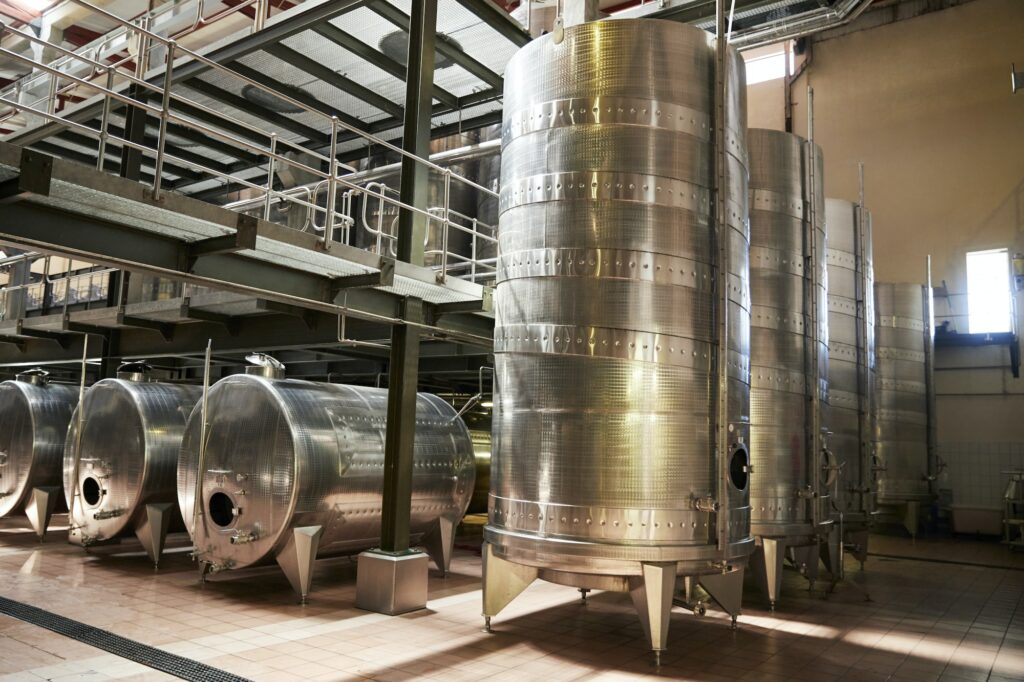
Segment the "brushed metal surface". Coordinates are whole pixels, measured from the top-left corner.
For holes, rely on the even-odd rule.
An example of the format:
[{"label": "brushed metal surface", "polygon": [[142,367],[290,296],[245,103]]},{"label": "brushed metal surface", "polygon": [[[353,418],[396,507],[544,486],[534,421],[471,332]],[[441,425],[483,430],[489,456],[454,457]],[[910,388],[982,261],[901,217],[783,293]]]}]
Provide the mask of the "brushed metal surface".
[{"label": "brushed metal surface", "polygon": [[[136,525],[143,521],[147,504],[173,503],[176,500],[175,476],[177,470],[178,454],[189,414],[202,391],[196,386],[114,378],[100,380],[87,390],[82,406],[76,409],[67,436],[64,454],[64,493],[72,513],[72,532],[78,533],[86,544],[112,539],[124,533],[134,532]],[[85,414],[80,439],[77,409],[82,409]],[[181,518],[175,513],[171,519],[171,529],[180,528]],[[73,481],[75,456],[79,456],[79,480]],[[78,497],[72,501],[73,493],[77,489]]]},{"label": "brushed metal surface", "polygon": [[[674,22],[624,20],[567,27],[560,43],[548,34],[527,45],[511,60],[505,75],[495,339],[495,397],[489,522],[484,535],[498,557],[552,571],[613,575],[638,574],[640,561],[678,561],[681,570],[697,572],[711,560],[746,556],[750,546],[748,491],[729,484],[730,525],[726,547],[718,550],[713,511],[698,510],[694,500],[718,496],[712,429],[715,348],[716,252],[711,205],[714,153],[712,130],[714,39],[706,32]],[[739,54],[730,51],[728,75],[726,220],[732,267],[729,277],[729,407],[733,438],[748,443],[750,314],[745,86]]]},{"label": "brushed metal surface", "polygon": [[[384,460],[387,390],[238,374],[217,382],[209,391],[206,461],[202,477],[201,517],[193,537],[201,558],[218,569],[242,568],[272,560],[285,544],[293,528],[322,526],[318,555],[354,553],[379,543]],[[414,543],[442,516],[460,519],[469,504],[474,482],[474,453],[468,430],[450,405],[434,395],[420,393],[417,402],[411,529]],[[198,464],[201,404],[193,411],[182,446],[177,479],[178,503],[191,533]],[[218,510],[217,500],[228,504]]]},{"label": "brushed metal surface", "polygon": [[877,408],[877,455],[881,469],[878,481],[878,502],[926,499],[929,495],[927,433],[929,421],[925,365],[925,297],[931,295],[930,291],[918,284],[892,283],[875,283],[876,322],[876,360],[877,370],[875,392]]},{"label": "brushed metal surface", "polygon": [[[873,506],[874,477],[873,460],[876,417],[873,398],[875,370],[875,318],[871,215],[852,202],[829,198],[825,204],[825,215],[828,232],[828,245],[829,401],[824,419],[829,431],[828,447],[841,466],[834,508],[843,513],[845,524],[865,523]],[[865,414],[866,429],[862,433],[861,412]],[[858,244],[858,229],[865,243]]]},{"label": "brushed metal surface", "polygon": [[63,449],[69,423],[78,395],[76,387],[51,383],[10,380],[0,383],[0,518],[24,508],[35,487],[62,486],[61,476]]},{"label": "brushed metal surface", "polygon": [[[809,392],[817,389],[821,404],[827,402],[828,352],[828,326],[825,259],[826,243],[823,184],[823,157],[820,147],[814,145],[817,217],[813,232],[817,246],[817,312],[807,309],[811,302],[805,292],[812,252],[805,236],[809,222],[808,142],[797,135],[765,129],[749,129],[748,134],[750,165],[750,219],[751,229],[750,284],[753,309],[751,327],[751,456],[754,469],[750,494],[752,532],[755,536],[792,537],[813,535],[814,505],[824,505],[824,499],[810,499],[805,495],[815,487],[814,456],[809,450],[808,435],[812,417]],[[818,386],[812,387],[812,344],[817,342]],[[815,317],[818,322],[816,336],[810,328]]]},{"label": "brushed metal surface", "polygon": [[475,474],[475,482],[472,497],[466,513],[473,514],[482,514],[488,511],[488,498],[490,490],[491,448],[491,432],[471,428],[469,432],[471,437],[474,454]]}]

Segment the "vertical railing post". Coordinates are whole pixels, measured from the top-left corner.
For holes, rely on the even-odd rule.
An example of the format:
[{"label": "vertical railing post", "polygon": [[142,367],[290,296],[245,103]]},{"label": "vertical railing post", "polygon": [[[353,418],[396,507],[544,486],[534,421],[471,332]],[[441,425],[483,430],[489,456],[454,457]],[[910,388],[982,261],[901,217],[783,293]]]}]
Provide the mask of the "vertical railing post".
[{"label": "vertical railing post", "polygon": [[164,76],[159,128],[157,143],[157,154],[155,164],[153,188],[153,200],[160,200],[163,167],[164,163],[171,94],[173,67],[176,47],[175,41],[171,41],[167,44],[166,65]]},{"label": "vertical railing post", "polygon": [[273,186],[276,166],[277,144],[278,137],[276,133],[270,133],[270,153],[268,157],[268,166],[266,190],[264,197],[263,216],[263,220],[269,222],[273,190]]},{"label": "vertical railing post", "polygon": [[106,71],[106,88],[107,92],[104,101],[101,119],[100,134],[97,158],[97,170],[103,171],[104,169],[106,154],[106,150],[109,134],[109,121],[111,112],[112,100],[110,94],[113,90],[115,70],[114,67],[108,67]]},{"label": "vertical railing post", "polygon": [[270,5],[268,0],[257,0],[254,10],[253,32],[258,32],[264,28],[269,15]]},{"label": "vertical railing post", "polygon": [[813,88],[807,87],[808,138],[806,144],[806,161],[807,211],[804,236],[804,305],[810,329],[806,329],[804,334],[807,395],[805,418],[806,442],[810,467],[810,483],[813,494],[811,514],[814,531],[817,537],[823,518],[823,499],[826,494],[821,484],[822,462],[822,441],[820,413],[820,323],[818,289],[820,260],[817,248],[817,156],[815,152],[814,127]]},{"label": "vertical railing post", "polygon": [[328,166],[328,193],[326,201],[326,208],[324,238],[324,244],[325,250],[330,249],[333,236],[337,188],[337,158],[338,120],[337,116],[331,116],[331,123],[330,148]]},{"label": "vertical railing post", "polygon": [[448,252],[450,221],[451,213],[450,208],[451,186],[451,177],[452,173],[450,168],[446,168],[444,172],[443,207],[443,216],[441,250],[441,261],[440,270],[437,276],[438,282],[443,283],[447,280]]}]

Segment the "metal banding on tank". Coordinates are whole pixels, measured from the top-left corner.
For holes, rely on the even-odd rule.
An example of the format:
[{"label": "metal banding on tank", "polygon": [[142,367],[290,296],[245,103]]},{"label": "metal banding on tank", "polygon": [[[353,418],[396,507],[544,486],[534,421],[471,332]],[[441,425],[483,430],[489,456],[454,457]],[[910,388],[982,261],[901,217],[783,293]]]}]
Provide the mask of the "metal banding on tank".
[{"label": "metal banding on tank", "polygon": [[0,518],[23,510],[38,536],[44,536],[51,514],[62,500],[61,479],[63,448],[70,420],[77,398],[76,387],[51,383],[47,372],[35,369],[17,375],[16,380],[0,382]]},{"label": "metal banding on tank", "polygon": [[[194,408],[183,443],[177,477],[178,503],[195,542],[198,559],[209,572],[240,569],[277,560],[301,597],[308,595],[313,560],[318,556],[353,554],[376,545],[380,541],[387,391],[383,389],[284,379],[283,368],[255,367],[248,373],[224,378],[208,389],[205,452],[201,454],[202,402]],[[474,488],[474,455],[469,433],[453,407],[435,395],[420,393],[417,398],[411,521],[412,541],[424,544],[440,570],[448,570],[454,527],[464,515]],[[200,490],[200,505],[195,504],[196,490]],[[201,456],[202,479],[197,487]],[[201,516],[192,518],[195,507]]]},{"label": "metal banding on tank", "polygon": [[154,563],[158,563],[167,531],[181,529],[181,518],[177,511],[175,481],[179,452],[186,422],[201,391],[200,387],[151,380],[139,365],[119,371],[117,378],[101,380],[88,389],[71,422],[64,453],[64,482],[71,523],[69,538],[72,542],[86,546],[132,533],[137,536]]},{"label": "metal banding on tank", "polygon": [[816,576],[819,543],[831,522],[827,509],[829,488],[826,476],[836,474],[827,460],[820,424],[820,408],[827,401],[828,375],[828,327],[825,258],[826,241],[823,186],[824,162],[820,147],[796,135],[765,129],[748,130],[750,164],[751,392],[751,532],[759,543],[753,566],[773,607],[780,590],[782,559],[788,548],[811,581]]},{"label": "metal banding on tank", "polygon": [[904,511],[903,523],[913,535],[917,532],[917,506],[931,496],[930,483],[929,430],[931,422],[929,393],[928,360],[932,349],[931,324],[931,290],[918,284],[896,283],[875,283],[876,324],[876,354],[877,372],[875,390],[877,409],[877,431],[876,446],[879,469],[877,501],[879,505],[902,507]]},{"label": "metal banding on tank", "polygon": [[698,577],[720,602],[733,603],[744,564],[752,548],[747,487],[749,400],[749,293],[744,70],[737,52],[728,51],[724,205],[728,250],[728,465],[720,467],[715,447],[718,333],[717,319],[719,246],[715,237],[714,37],[699,29],[666,20],[619,20],[581,24],[537,39],[519,51],[506,68],[495,324],[495,397],[489,523],[485,530],[484,615],[488,620],[519,593],[507,584],[526,585],[535,577],[576,587],[631,591],[655,652],[664,648],[667,625],[659,611],[677,575]]},{"label": "metal banding on tank", "polygon": [[[874,432],[875,322],[871,214],[861,206],[848,201],[830,198],[825,201],[828,241],[829,390],[826,422],[829,432],[829,448],[840,467],[833,508],[839,521],[839,513],[846,532],[857,533],[866,529],[874,503]],[[867,538],[864,532],[858,541],[866,543]]]}]

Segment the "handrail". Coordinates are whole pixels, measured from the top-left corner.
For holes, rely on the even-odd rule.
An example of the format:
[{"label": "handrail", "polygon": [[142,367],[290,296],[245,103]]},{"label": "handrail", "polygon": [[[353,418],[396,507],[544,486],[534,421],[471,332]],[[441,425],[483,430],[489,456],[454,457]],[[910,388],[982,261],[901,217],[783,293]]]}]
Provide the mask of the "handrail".
[{"label": "handrail", "polygon": [[[0,46],[0,56],[24,63],[50,78],[48,97],[28,104],[0,94],[0,104],[14,112],[37,117],[98,141],[97,168],[104,169],[109,144],[140,152],[147,166],[153,168],[152,193],[159,199],[168,165],[176,169],[169,174],[189,182],[221,181],[259,193],[245,207],[257,208],[266,220],[275,201],[303,207],[308,211],[302,228],[321,233],[325,250],[336,240],[336,228],[340,226],[344,240],[355,222],[351,214],[354,196],[363,196],[364,228],[366,206],[371,199],[427,219],[426,245],[439,224],[441,249],[430,249],[428,255],[440,257],[439,282],[446,278],[451,264],[470,263],[471,277],[490,264],[477,261],[478,243],[495,243],[494,227],[451,208],[451,182],[458,182],[489,198],[498,198],[498,193],[429,159],[423,159],[395,145],[216,62],[142,26],[131,23],[85,0],[68,0],[124,27],[140,40],[134,71],[127,69],[128,58],[109,65],[97,60],[99,49],[77,53],[26,32],[0,25],[0,36],[9,33],[62,54],[67,62],[46,64]],[[235,118],[172,90],[174,69],[191,60],[212,68],[316,118],[331,131],[325,142],[303,142],[275,131],[280,125]],[[370,191],[376,183],[360,184],[356,181],[367,173],[337,161],[339,134],[343,130],[443,174],[444,198],[442,205],[421,208],[402,201],[379,182],[380,193]],[[193,154],[186,158],[173,154],[168,145],[170,123],[254,156],[257,162],[241,170],[228,170]],[[159,124],[156,140],[137,142],[111,132],[111,102],[156,118]],[[74,88],[84,88],[104,101],[99,129],[62,116],[56,105],[60,96]],[[315,179],[308,186],[277,190],[273,182],[281,168],[291,168]],[[471,235],[472,257],[448,251],[451,229]],[[146,68],[143,54],[161,45],[165,47],[163,72]],[[384,230],[382,208],[375,233],[378,253],[391,246],[395,237]],[[77,61],[104,78],[90,79],[61,68]],[[483,143],[451,151],[474,155],[490,152],[494,144]],[[326,209],[318,204],[318,196],[326,188]]]}]

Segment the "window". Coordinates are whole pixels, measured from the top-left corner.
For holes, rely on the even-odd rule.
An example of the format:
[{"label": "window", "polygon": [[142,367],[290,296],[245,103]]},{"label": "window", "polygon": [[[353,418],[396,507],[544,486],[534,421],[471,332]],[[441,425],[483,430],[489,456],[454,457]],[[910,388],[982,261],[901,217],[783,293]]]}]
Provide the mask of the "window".
[{"label": "window", "polygon": [[995,249],[983,251],[968,252],[966,257],[967,273],[969,333],[994,333],[1011,331],[1011,287],[1007,249]]},{"label": "window", "polygon": [[759,83],[780,78],[785,75],[786,65],[786,53],[781,51],[777,53],[751,59],[746,62],[746,82],[748,86]]}]

